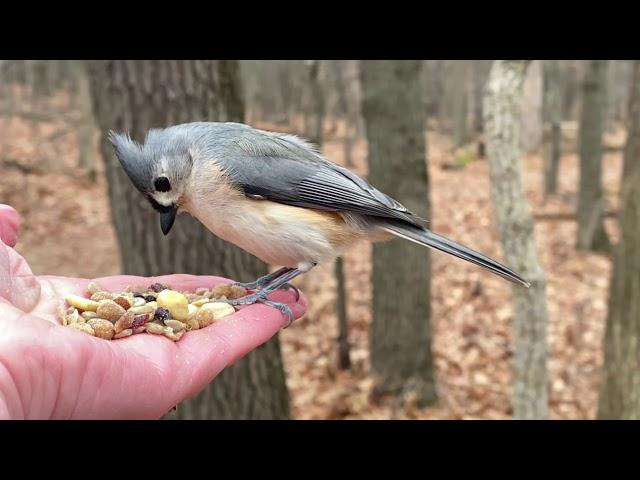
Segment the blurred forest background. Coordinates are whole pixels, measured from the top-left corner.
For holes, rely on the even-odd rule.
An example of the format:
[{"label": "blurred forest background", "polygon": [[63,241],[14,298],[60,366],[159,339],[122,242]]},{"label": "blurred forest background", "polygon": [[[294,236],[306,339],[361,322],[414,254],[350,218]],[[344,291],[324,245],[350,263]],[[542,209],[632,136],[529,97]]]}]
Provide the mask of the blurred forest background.
[{"label": "blurred forest background", "polygon": [[383,245],[362,244],[332,265],[321,266],[293,282],[309,297],[308,315],[223,374],[199,396],[178,406],[167,418],[428,419],[493,419],[526,418],[579,419],[640,417],[640,150],[640,61],[493,61],[489,60],[369,61],[28,61],[0,61],[0,202],[14,206],[24,219],[17,247],[37,273],[91,278],[122,273],[149,275],[177,272],[218,275],[247,282],[266,272],[267,266],[215,238],[190,218],[179,218],[180,227],[164,238],[156,216],[122,173],[103,134],[110,129],[127,130],[139,141],[149,128],[191,121],[241,121],[260,128],[298,134],[318,144],[326,157],[349,168],[430,221],[433,230],[503,262],[530,279],[532,287],[525,290],[464,261],[399,240]]}]

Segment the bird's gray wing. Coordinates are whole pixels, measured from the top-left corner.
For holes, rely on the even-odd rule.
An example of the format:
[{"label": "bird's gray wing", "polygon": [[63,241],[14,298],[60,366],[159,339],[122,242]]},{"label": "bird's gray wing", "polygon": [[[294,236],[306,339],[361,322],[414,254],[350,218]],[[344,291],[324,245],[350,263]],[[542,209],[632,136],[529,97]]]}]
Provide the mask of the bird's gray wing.
[{"label": "bird's gray wing", "polygon": [[220,164],[227,172],[232,182],[247,196],[262,198],[285,204],[329,211],[345,211],[364,215],[402,220],[421,227],[426,223],[398,202],[373,187],[363,179],[348,170],[321,158],[311,161],[289,158],[285,156],[266,156],[239,153],[219,159]]}]

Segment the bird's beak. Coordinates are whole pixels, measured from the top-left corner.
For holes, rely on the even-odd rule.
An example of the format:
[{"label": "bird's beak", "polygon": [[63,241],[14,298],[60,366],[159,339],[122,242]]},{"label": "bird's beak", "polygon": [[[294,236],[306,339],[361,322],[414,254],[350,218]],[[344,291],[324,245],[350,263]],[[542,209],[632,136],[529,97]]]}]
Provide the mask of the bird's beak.
[{"label": "bird's beak", "polygon": [[164,235],[167,235],[170,231],[174,223],[177,211],[177,207],[174,205],[169,206],[165,208],[167,209],[160,212],[160,221],[161,229]]}]

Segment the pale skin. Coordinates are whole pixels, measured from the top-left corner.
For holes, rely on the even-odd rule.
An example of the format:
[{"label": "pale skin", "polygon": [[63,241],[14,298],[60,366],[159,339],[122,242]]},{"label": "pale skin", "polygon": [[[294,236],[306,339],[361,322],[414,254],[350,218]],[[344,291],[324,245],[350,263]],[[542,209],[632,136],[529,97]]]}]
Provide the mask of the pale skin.
[{"label": "pale skin", "polygon": [[[89,282],[94,281],[109,290],[118,290],[130,285],[146,285],[156,282],[167,284],[178,290],[192,290],[232,282],[221,277],[174,275],[149,278],[122,276],[88,279],[33,275],[27,261],[14,250],[20,227],[20,217],[14,209],[0,204],[0,419],[158,419],[184,400],[195,396],[224,369],[269,340],[287,323],[287,318],[274,308],[260,304],[247,306],[203,329],[187,333],[178,343],[160,336],[141,334],[113,341],[104,340],[61,326],[56,316],[58,307],[65,294],[72,293],[84,295]],[[304,314],[306,307],[304,295],[296,302],[292,291],[277,291],[269,299],[288,304],[297,320]]]}]

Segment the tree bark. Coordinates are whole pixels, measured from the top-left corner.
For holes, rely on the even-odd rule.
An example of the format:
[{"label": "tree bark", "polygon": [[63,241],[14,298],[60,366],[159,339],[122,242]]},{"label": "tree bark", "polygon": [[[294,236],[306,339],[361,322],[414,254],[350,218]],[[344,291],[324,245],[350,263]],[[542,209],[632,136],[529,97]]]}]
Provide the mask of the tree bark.
[{"label": "tree bark", "polygon": [[544,62],[544,119],[549,127],[549,139],[548,146],[546,150],[545,173],[545,182],[544,186],[545,196],[554,195],[557,193],[557,185],[558,173],[561,155],[561,116],[562,114],[559,65],[557,60],[548,60]]},{"label": "tree bark", "polygon": [[469,64],[467,61],[457,60],[453,62],[451,69],[452,73],[451,83],[452,81],[451,99],[453,103],[452,108],[453,112],[454,134],[454,146],[459,147],[464,146],[468,141],[469,137],[468,120],[468,104]]},{"label": "tree bark", "polygon": [[[604,343],[604,361],[597,417],[601,419],[640,419],[640,370],[637,365],[640,358],[640,168],[636,161],[630,168],[623,182],[621,214],[620,220],[621,232],[620,242],[615,249],[614,262],[609,292],[608,313]],[[637,142],[640,133],[637,122],[630,132],[628,142]]]},{"label": "tree bark", "polygon": [[[89,62],[94,111],[102,134],[101,150],[106,166],[112,215],[121,252],[123,273],[143,276],[182,273],[201,275],[219,275],[240,281],[250,281],[267,272],[266,266],[238,248],[220,240],[187,214],[178,216],[170,236],[165,237],[160,233],[157,215],[132,185],[119,165],[104,134],[111,129],[130,132],[131,137],[141,142],[149,129],[192,121],[243,121],[244,108],[238,88],[237,67],[234,61],[191,61],[101,61]],[[171,417],[211,419],[283,419],[289,416],[288,396],[278,338],[276,337],[221,374],[198,396],[182,403]]]},{"label": "tree bark", "polygon": [[[380,380],[375,393],[403,393],[413,390],[420,405],[427,405],[436,401],[436,394],[431,347],[430,300],[430,251],[405,241],[396,240],[373,246],[373,316],[370,339],[372,368]],[[368,143],[368,157],[371,182],[383,191],[402,202],[406,207],[425,219],[430,217],[429,192],[429,180],[425,162],[426,148],[424,109],[422,108],[419,77],[421,61],[361,61],[362,109]]]},{"label": "tree bark", "polygon": [[640,60],[633,61],[633,67],[629,98],[629,105],[627,127],[627,141],[625,146],[623,171],[620,185],[623,185],[624,179],[628,177],[631,171],[640,161]]},{"label": "tree bark", "polygon": [[534,235],[534,226],[521,182],[520,153],[520,137],[522,88],[528,61],[495,61],[491,70],[484,101],[484,114],[493,201],[496,213],[498,229],[503,246],[507,265],[522,274],[531,284],[529,290],[519,286],[513,286],[514,331],[513,340],[515,353],[514,366],[513,407],[514,417],[520,419],[544,419],[548,416],[547,363],[547,309],[545,295],[545,277],[537,259]]},{"label": "tree bark", "polygon": [[325,113],[325,101],[322,88],[319,78],[321,61],[317,60],[310,60],[307,66],[309,73],[310,97],[311,110],[307,114],[311,116],[313,120],[310,129],[307,134],[311,142],[319,146],[323,143],[323,128]]},{"label": "tree bark", "polygon": [[590,60],[582,86],[583,101],[579,135],[580,173],[579,195],[577,212],[578,222],[576,248],[596,251],[609,252],[611,245],[605,229],[602,215],[604,207],[604,203],[602,187],[602,138],[605,120],[607,95],[606,91],[607,67],[607,60]]},{"label": "tree bark", "polygon": [[[337,365],[340,370],[347,370],[351,368],[350,346],[348,337],[347,296],[346,292],[343,257],[338,257],[335,263],[334,272],[336,279],[337,316],[338,320],[338,352]],[[338,101],[341,113],[345,120],[345,134],[343,144],[343,148],[345,159],[345,164],[348,168],[353,166],[352,153],[352,140],[351,135],[352,127],[350,124],[350,115],[346,89],[342,68],[344,65],[337,62],[332,62],[333,71],[337,87]]]}]

